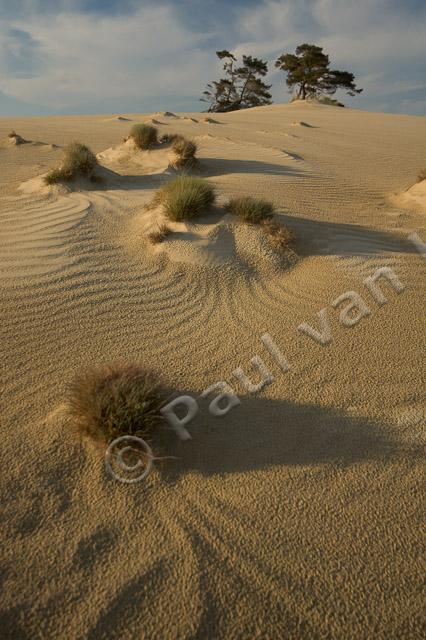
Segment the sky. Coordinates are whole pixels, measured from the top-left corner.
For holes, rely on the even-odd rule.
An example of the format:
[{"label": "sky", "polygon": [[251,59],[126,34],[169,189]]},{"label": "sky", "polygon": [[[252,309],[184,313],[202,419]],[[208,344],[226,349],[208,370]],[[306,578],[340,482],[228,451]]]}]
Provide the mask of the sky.
[{"label": "sky", "polygon": [[145,112],[161,110],[184,111],[200,111],[206,107],[199,100],[207,82],[221,77],[221,66],[214,51],[226,48],[238,55],[251,54],[267,60],[274,102],[287,102],[289,97],[284,74],[274,67],[275,60],[284,52],[293,52],[297,45],[306,42],[321,45],[330,56],[332,68],[351,71],[363,93],[353,98],[338,94],[347,106],[369,110],[426,115],[426,0],[174,0],[0,0],[0,115],[25,115]]}]

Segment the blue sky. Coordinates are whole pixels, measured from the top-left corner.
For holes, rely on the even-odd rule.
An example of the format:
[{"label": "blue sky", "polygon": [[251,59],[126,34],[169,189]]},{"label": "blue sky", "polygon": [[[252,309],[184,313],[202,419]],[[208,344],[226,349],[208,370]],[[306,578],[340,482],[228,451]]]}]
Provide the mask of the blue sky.
[{"label": "blue sky", "polygon": [[178,0],[0,0],[0,115],[19,115],[126,112],[162,110],[202,110],[199,98],[206,82],[219,76],[221,69],[214,52],[225,47],[239,55],[249,53],[268,60],[274,102],[287,101],[289,96],[285,83],[285,75],[274,68],[274,62],[281,53],[294,50],[299,43],[310,42],[321,45],[330,55],[333,67],[353,71],[364,92],[355,98],[344,97],[346,105],[364,109],[415,114],[426,114],[426,1],[419,0]]}]

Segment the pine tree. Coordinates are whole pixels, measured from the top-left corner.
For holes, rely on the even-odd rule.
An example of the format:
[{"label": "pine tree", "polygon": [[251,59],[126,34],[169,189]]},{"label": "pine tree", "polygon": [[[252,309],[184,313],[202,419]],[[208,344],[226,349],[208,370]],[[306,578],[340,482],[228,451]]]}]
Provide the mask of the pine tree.
[{"label": "pine tree", "polygon": [[216,52],[218,58],[225,61],[223,68],[226,77],[208,84],[201,100],[210,103],[208,111],[213,112],[219,112],[230,111],[268,104],[271,104],[271,95],[269,91],[271,85],[267,85],[262,79],[268,72],[267,63],[251,56],[243,56],[242,66],[235,67],[237,60],[234,55],[226,50]]},{"label": "pine tree", "polygon": [[322,52],[324,48],[307,43],[297,46],[295,54],[282,54],[274,65],[287,73],[287,84],[290,89],[297,87],[296,98],[303,100],[325,94],[332,95],[340,88],[345,89],[349,95],[354,96],[363,90],[356,87],[353,74],[347,71],[331,70],[329,56]]}]

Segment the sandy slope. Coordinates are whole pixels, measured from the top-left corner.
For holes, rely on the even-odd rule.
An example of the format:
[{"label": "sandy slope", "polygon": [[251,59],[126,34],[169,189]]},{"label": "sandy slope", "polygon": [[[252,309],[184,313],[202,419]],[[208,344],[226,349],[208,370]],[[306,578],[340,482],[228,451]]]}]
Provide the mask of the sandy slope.
[{"label": "sandy slope", "polygon": [[[128,120],[99,116],[0,120],[0,140],[13,128],[26,139],[49,143],[0,148],[2,433],[1,624],[4,638],[421,638],[421,599],[420,512],[422,432],[425,423],[424,316],[426,262],[406,238],[413,231],[426,241],[425,211],[398,207],[390,197],[407,189],[425,163],[425,118],[378,114],[320,106],[292,104],[217,116],[208,124],[200,114],[185,114],[194,121],[163,114],[125,115]],[[164,166],[151,167],[123,162],[109,166],[119,177],[93,190],[60,194],[21,194],[19,184],[43,173],[58,162],[60,149],[50,148],[77,138],[99,152],[120,143],[133,121],[156,119],[162,132],[174,131],[197,137],[204,175],[217,185],[221,198],[246,193],[274,200],[283,221],[296,231],[300,260],[291,270],[232,270],[223,265],[192,266],[152,255],[133,226],[154,189],[170,178]],[[183,445],[170,433],[165,442],[166,453],[180,459],[160,463],[145,483],[128,486],[107,478],[100,453],[72,441],[58,411],[66,384],[80,366],[120,358],[136,360],[158,370],[174,389],[196,395],[215,381],[227,379],[243,402],[222,419],[209,416],[207,401],[200,401],[201,412],[188,427],[194,439]],[[253,396],[244,391],[231,372],[240,366],[250,373],[250,358],[260,354],[276,380]],[[352,328],[342,326],[331,302],[349,289],[360,293],[371,312]],[[388,303],[378,307],[361,281],[386,265],[393,269],[405,287],[399,295],[384,285]],[[317,311],[327,307],[333,339],[323,347],[296,329],[303,321],[318,327]],[[282,373],[259,339],[268,331],[290,363],[290,372]]]}]

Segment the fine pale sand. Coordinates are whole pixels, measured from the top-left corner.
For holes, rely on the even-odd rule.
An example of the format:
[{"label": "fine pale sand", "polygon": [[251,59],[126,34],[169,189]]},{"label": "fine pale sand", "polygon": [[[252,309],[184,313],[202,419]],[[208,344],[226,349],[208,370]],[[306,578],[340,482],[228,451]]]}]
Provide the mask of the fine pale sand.
[{"label": "fine pale sand", "polygon": [[[426,262],[419,249],[426,240],[425,183],[406,193],[425,164],[426,119],[294,103],[213,116],[163,113],[0,120],[0,141],[14,128],[23,139],[46,144],[0,145],[2,433],[1,624],[3,638],[129,639],[282,638],[420,638],[422,625],[420,537],[423,435],[425,421],[424,320]],[[107,476],[102,453],[74,439],[61,412],[66,385],[81,366],[118,360],[136,361],[159,372],[167,385],[198,400],[200,412],[187,426],[193,440],[182,442],[168,431],[157,455],[177,457],[157,462],[147,480],[128,486]],[[187,225],[153,250],[145,236],[156,222],[144,206],[173,174],[164,148],[139,156],[117,152],[132,123],[157,121],[161,133],[180,133],[194,138],[199,146],[200,173],[216,185],[219,197],[217,209],[194,225]],[[263,246],[257,229],[234,223],[221,208],[228,197],[252,194],[275,202],[278,220],[295,231],[297,260],[275,262]],[[104,182],[55,189],[17,188],[58,165],[62,146],[76,138],[100,154]],[[198,398],[203,389],[223,379],[233,386],[242,403],[220,418],[208,414],[209,399]],[[387,303],[379,305],[362,281],[381,267],[391,267],[404,287],[400,292],[381,280]],[[333,309],[332,302],[348,290],[359,293],[369,310],[352,328],[338,320],[348,301]],[[260,392],[249,394],[232,373],[239,366],[257,383],[259,376],[249,361],[258,354],[275,379]],[[319,310],[326,308],[332,337],[325,347],[296,328],[304,321],[320,332]],[[260,341],[267,332],[291,365],[285,373]],[[417,232],[417,246],[407,238]]]}]

